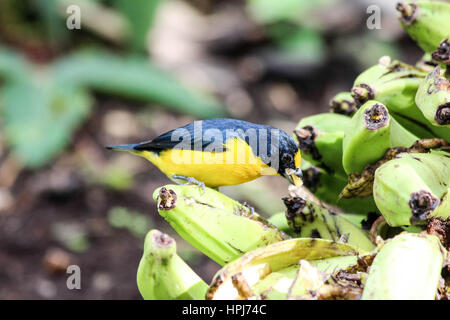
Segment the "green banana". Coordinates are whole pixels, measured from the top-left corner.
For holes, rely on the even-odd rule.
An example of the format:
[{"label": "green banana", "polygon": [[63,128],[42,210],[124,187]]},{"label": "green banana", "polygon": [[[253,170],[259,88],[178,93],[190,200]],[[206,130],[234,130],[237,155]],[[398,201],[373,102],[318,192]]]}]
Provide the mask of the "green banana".
[{"label": "green banana", "polygon": [[157,230],[151,230],[147,235],[145,239],[144,252],[137,271],[137,284],[142,297],[146,300],[204,300],[208,285],[176,254],[176,243],[174,239],[163,233]]},{"label": "green banana", "polygon": [[288,224],[298,237],[309,237],[327,239],[337,241],[344,239],[345,242],[365,251],[369,251],[374,249],[374,245],[371,241],[367,232],[356,226],[347,220],[344,215],[335,212],[320,205],[309,199],[297,196],[282,198],[287,208],[286,217]]},{"label": "green banana", "polygon": [[[355,213],[349,213],[347,212],[339,213],[340,216],[358,228],[365,230],[369,230],[372,223],[378,216],[376,212],[372,211],[367,214]],[[280,212],[271,216],[268,221],[274,225],[280,230],[292,237],[297,237],[298,235],[293,231],[288,222],[285,212]],[[362,200],[370,198],[353,198],[352,199]]]},{"label": "green banana", "polygon": [[415,67],[399,61],[391,61],[389,57],[382,57],[377,65],[369,68],[356,78],[351,92],[353,97],[359,106],[370,100],[376,100],[388,107],[390,112],[394,112],[406,116],[410,118],[419,119],[421,114],[414,102],[414,97],[422,79],[426,76],[426,72],[421,71]]},{"label": "green banana", "polygon": [[444,73],[438,65],[424,80],[423,80],[416,94],[415,100],[417,105],[420,109],[427,120],[435,126],[445,126],[450,133],[450,82],[444,75]]},{"label": "green banana", "polygon": [[368,165],[374,163],[381,158],[389,148],[398,147],[409,147],[416,141],[420,139],[405,129],[394,119],[390,115],[386,107],[382,104],[376,101],[370,100],[363,105],[352,118],[349,126],[347,127],[343,141],[343,150],[342,163],[346,173],[361,173],[364,168]]},{"label": "green banana", "polygon": [[366,166],[361,174],[355,173],[349,174],[348,179],[348,183],[339,195],[345,198],[360,197],[366,197],[372,195],[373,187],[373,183],[376,171],[380,166],[389,161],[396,158],[400,153],[425,153],[432,152],[436,153],[441,152],[445,155],[445,150],[449,150],[450,146],[450,143],[443,139],[438,138],[424,139],[416,141],[410,148],[400,147],[391,148],[387,150],[382,158],[373,164]]},{"label": "green banana", "polygon": [[359,213],[364,217],[371,212],[379,212],[375,204],[374,200],[371,196],[362,198],[358,197],[348,198],[341,198],[339,195],[343,188],[347,185],[348,179],[346,176],[337,173],[333,174],[329,174],[324,170],[314,166],[313,166],[303,159],[302,164],[303,178],[304,186],[310,190],[317,198],[324,202],[338,207],[346,212]]},{"label": "green banana", "polygon": [[450,37],[450,4],[442,1],[419,1],[415,2],[401,2],[397,4],[397,10],[400,12],[401,16],[399,20],[403,28],[418,45],[426,52],[430,53],[436,50],[441,41]]},{"label": "green banana", "polygon": [[389,225],[394,226],[418,225],[426,223],[426,221],[432,218],[437,218],[447,219],[450,215],[450,210],[446,210],[449,206],[449,199],[448,195],[450,183],[450,156],[432,153],[401,153],[397,159],[390,160],[378,168],[375,173],[375,178],[373,188],[373,193],[376,204]]},{"label": "green banana", "polygon": [[355,113],[357,109],[356,107],[356,103],[350,92],[342,92],[334,96],[330,102],[330,112],[335,113],[342,114],[347,116],[351,116]]},{"label": "green banana", "polygon": [[436,296],[439,283],[440,276],[445,258],[445,251],[442,247],[437,237],[424,234],[413,234],[404,232],[391,239],[386,242],[376,256],[370,268],[370,271],[364,287],[362,298],[364,300],[434,300]]},{"label": "green banana", "polygon": [[421,139],[430,139],[435,137],[435,135],[431,130],[421,123],[414,121],[414,120],[395,113],[390,113],[399,124],[406,129]]},{"label": "green banana", "polygon": [[169,222],[178,234],[195,247],[222,266],[240,257],[245,253],[257,248],[286,239],[291,238],[254,212],[238,202],[208,187],[203,191],[197,186],[169,185],[155,190],[153,197],[157,202],[160,215]]},{"label": "green banana", "polygon": [[258,283],[272,273],[279,271],[297,264],[301,260],[315,260],[346,256],[357,256],[357,249],[347,244],[321,239],[298,238],[283,241],[259,248],[247,253],[240,258],[230,263],[220,270],[216,274],[206,295],[206,299],[239,299],[258,298],[253,289]]},{"label": "green banana", "polygon": [[344,129],[350,124],[350,118],[341,114],[329,113],[325,113],[303,118],[299,123],[294,131],[296,139],[302,152],[303,158],[313,164],[323,168],[328,172],[345,174],[340,157],[342,153],[342,142],[344,135]]},{"label": "green banana", "polygon": [[398,61],[391,62],[390,57],[382,57],[377,65],[371,67],[359,75],[355,81],[354,86],[351,92],[358,106],[360,106],[370,100],[376,100],[383,104],[388,108],[390,113],[400,115],[412,121],[423,125],[437,137],[450,141],[450,134],[447,128],[436,127],[427,120],[415,103],[415,95],[422,81],[426,77],[427,73],[414,67]]}]

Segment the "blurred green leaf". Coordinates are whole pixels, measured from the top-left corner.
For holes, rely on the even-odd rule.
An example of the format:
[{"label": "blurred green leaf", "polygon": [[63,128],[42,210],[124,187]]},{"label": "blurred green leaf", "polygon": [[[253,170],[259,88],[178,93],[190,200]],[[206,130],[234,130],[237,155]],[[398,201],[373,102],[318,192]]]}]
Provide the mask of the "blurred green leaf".
[{"label": "blurred green leaf", "polygon": [[146,41],[148,32],[152,24],[155,14],[157,8],[162,1],[163,0],[114,0],[117,7],[124,15],[127,19],[130,25],[130,40],[131,48],[136,51],[139,50],[144,50],[146,47]]},{"label": "blurred green leaf", "polygon": [[89,249],[90,243],[88,235],[83,225],[75,222],[58,222],[52,224],[50,230],[53,238],[62,244],[67,248],[72,251],[77,252],[84,252]]},{"label": "blurred green leaf", "polygon": [[0,47],[0,80],[10,81],[19,80],[27,77],[29,70],[29,66],[27,61],[20,55],[13,51],[6,48]]},{"label": "blurred green leaf", "polygon": [[321,34],[316,31],[302,28],[295,31],[295,32],[284,34],[278,37],[276,41],[279,47],[283,52],[287,59],[291,61],[299,61],[303,63],[321,63],[325,57],[325,46]]},{"label": "blurred green leaf", "polygon": [[133,211],[123,207],[114,207],[109,210],[108,215],[108,221],[110,225],[116,228],[125,229],[132,233],[135,237],[139,238],[143,238],[151,227],[152,225],[151,221],[148,216],[135,211]]},{"label": "blurred green leaf", "polygon": [[397,44],[393,42],[387,41],[381,38],[376,33],[372,32],[363,37],[356,36],[340,39],[337,42],[335,46],[337,50],[336,53],[356,62],[359,66],[361,70],[373,65],[374,61],[378,61],[381,56],[389,56],[396,59],[401,55]]},{"label": "blurred green leaf", "polygon": [[81,87],[91,87],[97,91],[160,104],[171,110],[203,118],[219,117],[224,115],[224,109],[215,101],[211,98],[198,95],[191,92],[183,87],[167,73],[153,66],[144,58],[133,57],[123,58],[99,51],[77,53],[59,62],[56,67],[57,82],[61,84],[69,84]]},{"label": "blurred green leaf", "polygon": [[131,188],[133,184],[133,176],[130,171],[120,167],[112,165],[108,165],[110,166],[105,167],[103,171],[100,173],[99,177],[95,179],[99,183],[109,188],[117,190],[126,190]]},{"label": "blurred green leaf", "polygon": [[91,103],[89,97],[85,91],[71,87],[65,87],[53,82],[48,78],[36,76],[9,83],[1,90],[3,124],[5,136],[13,151],[26,166],[34,168],[43,165],[55,156],[70,142],[73,132],[84,119],[89,112]]},{"label": "blurred green leaf", "polygon": [[68,29],[66,28],[64,19],[60,16],[55,0],[36,0],[31,3],[36,7],[38,12],[41,17],[47,35],[53,45],[60,45],[66,42],[68,35]]},{"label": "blurred green leaf", "polygon": [[[103,92],[158,103],[172,110],[204,118],[224,116],[224,109],[214,100],[192,93],[178,84],[171,76],[149,64],[145,58],[123,58],[100,52],[78,53],[63,59],[49,67],[32,67],[23,59],[14,52],[0,48],[0,79],[4,79],[5,84],[0,93],[1,114],[6,138],[13,151],[23,162],[26,166],[33,168],[42,166],[56,156],[70,141],[74,131],[91,111],[91,99],[86,89],[90,88]],[[131,181],[117,170],[104,176],[104,182],[115,188],[128,188]]]},{"label": "blurred green leaf", "polygon": [[269,0],[247,0],[249,12],[253,19],[261,23],[268,24],[283,21],[290,21],[301,24],[301,19],[307,17],[308,12],[312,9],[315,9],[333,2],[335,0],[317,0],[313,1],[309,0],[285,0],[281,1]]}]

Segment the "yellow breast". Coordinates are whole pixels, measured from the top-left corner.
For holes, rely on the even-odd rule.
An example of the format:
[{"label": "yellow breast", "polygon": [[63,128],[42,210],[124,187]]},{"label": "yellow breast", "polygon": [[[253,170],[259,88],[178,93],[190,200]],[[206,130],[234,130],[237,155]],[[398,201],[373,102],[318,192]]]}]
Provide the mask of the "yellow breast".
[{"label": "yellow breast", "polygon": [[226,151],[222,152],[173,149],[164,150],[158,154],[152,152],[146,151],[137,154],[143,156],[154,164],[170,178],[173,175],[180,175],[188,177],[192,177],[210,187],[241,184],[252,180],[264,175],[278,175],[277,171],[264,163],[260,158],[255,156],[251,149],[246,142],[237,138],[228,140],[224,146]]}]

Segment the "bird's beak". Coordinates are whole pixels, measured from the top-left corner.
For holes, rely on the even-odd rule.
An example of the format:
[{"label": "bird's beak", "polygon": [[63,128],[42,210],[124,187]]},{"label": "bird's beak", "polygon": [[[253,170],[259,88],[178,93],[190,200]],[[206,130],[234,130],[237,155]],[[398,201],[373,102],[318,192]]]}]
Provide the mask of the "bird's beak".
[{"label": "bird's beak", "polygon": [[296,186],[302,186],[303,184],[303,180],[302,182],[303,176],[302,172],[300,168],[294,169],[289,168],[285,170],[285,171],[284,177],[292,184],[293,184]]}]

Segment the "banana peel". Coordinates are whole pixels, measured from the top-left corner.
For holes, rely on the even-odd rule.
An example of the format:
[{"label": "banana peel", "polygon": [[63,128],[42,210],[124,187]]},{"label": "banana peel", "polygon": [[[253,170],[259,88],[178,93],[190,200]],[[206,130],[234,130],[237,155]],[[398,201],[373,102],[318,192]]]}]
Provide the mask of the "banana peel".
[{"label": "banana peel", "polygon": [[265,219],[253,212],[249,208],[217,191],[206,187],[204,191],[196,185],[168,185],[155,191],[153,197],[157,203],[159,213],[175,230],[182,237],[188,242],[220,265],[224,265],[257,248],[290,238],[288,235],[279,230]]},{"label": "banana peel", "polygon": [[158,230],[152,230],[146,235],[144,246],[144,252],[137,271],[137,282],[138,288],[142,296],[146,300],[204,300],[208,285],[176,254],[176,243],[174,239]]},{"label": "banana peel", "polygon": [[358,250],[354,247],[350,245],[329,240],[305,238],[299,238],[286,240],[261,248],[249,252],[240,258],[230,263],[222,269],[216,274],[206,295],[206,299],[242,299],[259,298],[252,288],[269,275],[275,272],[294,266],[301,260],[315,260],[347,256],[358,256]]}]

